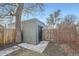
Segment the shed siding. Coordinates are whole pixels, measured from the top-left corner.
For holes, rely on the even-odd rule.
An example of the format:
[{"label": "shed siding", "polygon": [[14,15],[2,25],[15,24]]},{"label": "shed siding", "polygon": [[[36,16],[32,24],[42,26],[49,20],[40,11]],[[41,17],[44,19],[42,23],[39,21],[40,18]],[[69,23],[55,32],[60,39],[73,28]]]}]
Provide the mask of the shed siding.
[{"label": "shed siding", "polygon": [[23,26],[23,36],[24,40],[23,38],[24,42],[25,42],[33,44],[36,44],[36,32],[37,28],[36,30],[36,24],[34,23],[24,23]]}]

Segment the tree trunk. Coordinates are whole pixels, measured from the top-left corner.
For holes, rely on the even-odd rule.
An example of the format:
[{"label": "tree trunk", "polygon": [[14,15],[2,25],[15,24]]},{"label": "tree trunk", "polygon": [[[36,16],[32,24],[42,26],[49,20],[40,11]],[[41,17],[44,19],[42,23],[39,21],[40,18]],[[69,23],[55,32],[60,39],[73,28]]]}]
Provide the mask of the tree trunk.
[{"label": "tree trunk", "polygon": [[16,14],[15,18],[16,16],[15,20],[16,19],[15,25],[16,31],[16,43],[20,43],[21,41],[21,17],[23,9],[23,4],[22,3],[18,3],[18,7],[17,8],[15,16]]}]

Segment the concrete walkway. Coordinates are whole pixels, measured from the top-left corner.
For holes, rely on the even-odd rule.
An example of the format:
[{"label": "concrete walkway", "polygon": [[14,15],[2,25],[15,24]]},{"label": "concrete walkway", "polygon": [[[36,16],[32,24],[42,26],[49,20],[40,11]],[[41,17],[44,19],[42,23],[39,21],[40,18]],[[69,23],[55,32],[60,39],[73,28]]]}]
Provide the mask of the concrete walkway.
[{"label": "concrete walkway", "polygon": [[18,45],[18,46],[28,49],[41,53],[44,51],[47,46],[49,42],[50,41],[41,41],[39,44],[35,45],[30,44],[26,43],[22,43]]}]

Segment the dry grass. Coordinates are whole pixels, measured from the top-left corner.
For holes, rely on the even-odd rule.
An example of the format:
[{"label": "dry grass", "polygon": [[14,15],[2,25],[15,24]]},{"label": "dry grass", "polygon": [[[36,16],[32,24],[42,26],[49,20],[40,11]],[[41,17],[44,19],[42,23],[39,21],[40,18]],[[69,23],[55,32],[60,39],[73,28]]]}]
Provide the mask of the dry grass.
[{"label": "dry grass", "polygon": [[14,52],[8,55],[9,56],[47,56],[47,54],[35,52],[31,50],[25,49],[21,49],[19,50]]}]

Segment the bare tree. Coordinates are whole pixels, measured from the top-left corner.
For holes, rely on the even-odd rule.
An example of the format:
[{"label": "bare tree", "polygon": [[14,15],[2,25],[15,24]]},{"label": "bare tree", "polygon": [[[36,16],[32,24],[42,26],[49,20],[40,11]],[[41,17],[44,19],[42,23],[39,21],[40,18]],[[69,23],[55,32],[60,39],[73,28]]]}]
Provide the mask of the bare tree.
[{"label": "bare tree", "polygon": [[73,24],[74,24],[74,23],[77,18],[76,16],[71,14],[72,15],[67,15],[64,17],[64,21],[63,22],[68,25]]},{"label": "bare tree", "polygon": [[16,16],[15,17],[16,22],[15,20],[16,33],[16,40],[18,43],[21,42],[21,19],[22,13],[28,13],[33,14],[35,11],[35,13],[37,12],[41,12],[45,9],[43,9],[43,4],[38,3],[40,4],[35,3],[37,4],[33,3],[32,5],[32,3],[28,4],[18,3],[19,4],[15,3],[17,4],[13,3],[14,4],[8,3],[3,3],[5,4],[0,4],[0,18],[8,17],[12,16]]},{"label": "bare tree", "polygon": [[60,19],[59,17],[60,13],[60,10],[55,11],[54,13],[50,14],[48,18],[47,19],[47,23],[51,28],[53,25],[53,29],[54,27]]}]

